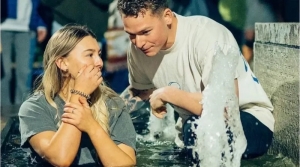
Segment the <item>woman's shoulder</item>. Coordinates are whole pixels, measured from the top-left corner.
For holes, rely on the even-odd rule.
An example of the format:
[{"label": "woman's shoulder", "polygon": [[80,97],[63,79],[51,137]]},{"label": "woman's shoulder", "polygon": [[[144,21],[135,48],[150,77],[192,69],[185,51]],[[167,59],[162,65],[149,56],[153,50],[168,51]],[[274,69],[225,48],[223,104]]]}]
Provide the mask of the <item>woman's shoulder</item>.
[{"label": "woman's shoulder", "polygon": [[19,112],[20,113],[28,113],[29,111],[38,109],[40,110],[41,108],[45,108],[45,105],[47,105],[47,101],[44,94],[41,92],[36,92],[31,95],[24,101],[20,107]]},{"label": "woman's shoulder", "polygon": [[19,111],[18,115],[21,116],[25,116],[32,115],[32,112],[30,111],[33,111],[40,107],[40,102],[38,101],[41,101],[42,97],[42,95],[40,94],[35,93],[31,95],[22,103],[22,104],[19,109]]},{"label": "woman's shoulder", "polygon": [[108,110],[111,123],[114,122],[119,119],[120,116],[126,114],[124,115],[129,115],[129,111],[126,106],[122,98],[118,96],[114,97],[110,97],[106,99],[106,105]]},{"label": "woman's shoulder", "polygon": [[125,104],[122,98],[118,96],[114,96],[116,97],[108,97],[106,100],[106,104],[109,111],[112,112],[114,110],[123,110],[123,109],[125,106]]},{"label": "woman's shoulder", "polygon": [[45,102],[46,102],[46,100],[45,95],[41,92],[36,92],[34,93],[27,98],[23,103],[22,105],[35,104],[41,104]]}]

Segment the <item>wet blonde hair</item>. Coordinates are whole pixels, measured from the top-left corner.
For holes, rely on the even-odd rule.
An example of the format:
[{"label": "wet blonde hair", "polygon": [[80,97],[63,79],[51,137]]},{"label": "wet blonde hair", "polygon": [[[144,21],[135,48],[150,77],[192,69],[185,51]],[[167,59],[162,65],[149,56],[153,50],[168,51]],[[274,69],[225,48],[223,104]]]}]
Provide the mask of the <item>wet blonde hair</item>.
[{"label": "wet blonde hair", "polygon": [[[43,92],[49,104],[54,107],[57,111],[57,115],[56,119],[59,119],[58,127],[61,122],[59,117],[57,105],[54,101],[55,96],[62,90],[64,83],[69,81],[71,77],[63,77],[61,69],[57,67],[56,62],[59,58],[67,57],[76,45],[86,36],[90,36],[96,39],[94,33],[85,26],[73,25],[67,25],[62,28],[55,33],[50,39],[48,43],[44,52],[43,64],[44,68],[44,72],[40,83],[35,91],[36,92]],[[109,134],[109,124],[108,126],[109,118],[109,113],[106,104],[107,97],[108,98],[116,97],[117,95],[114,91],[107,87],[103,81],[99,86],[91,95],[90,104],[92,112],[94,118],[102,127]]]}]

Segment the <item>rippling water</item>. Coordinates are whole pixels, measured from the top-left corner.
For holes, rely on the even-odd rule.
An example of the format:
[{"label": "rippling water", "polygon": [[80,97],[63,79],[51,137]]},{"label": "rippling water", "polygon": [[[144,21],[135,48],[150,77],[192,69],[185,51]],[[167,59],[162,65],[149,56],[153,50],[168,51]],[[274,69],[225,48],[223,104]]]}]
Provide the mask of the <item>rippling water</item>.
[{"label": "rippling water", "polygon": [[[142,126],[136,124],[135,126],[137,131],[139,134],[137,138],[137,166],[140,167],[186,167],[191,165],[190,161],[184,157],[179,149],[175,145],[173,142],[167,141],[159,141],[151,142],[145,141],[145,135],[147,135],[149,131],[146,129],[146,125]],[[6,143],[2,148],[1,161],[1,167],[43,167],[40,165],[31,164],[28,160],[25,153],[19,148],[20,140],[20,134],[18,130],[18,125],[19,124],[15,123],[10,134]],[[252,160],[242,160],[242,167],[294,167],[297,166],[293,164],[290,159],[279,155],[278,156],[270,155],[266,155]]]}]

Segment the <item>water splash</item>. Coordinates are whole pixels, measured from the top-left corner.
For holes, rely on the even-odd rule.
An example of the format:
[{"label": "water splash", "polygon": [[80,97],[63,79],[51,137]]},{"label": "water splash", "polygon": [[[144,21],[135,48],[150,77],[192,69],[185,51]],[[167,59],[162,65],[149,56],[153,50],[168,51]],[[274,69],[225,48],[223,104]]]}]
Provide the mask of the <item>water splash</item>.
[{"label": "water splash", "polygon": [[[196,145],[193,149],[194,157],[198,155],[200,162],[200,166],[205,167],[235,167],[240,166],[241,158],[247,144],[242,127],[240,119],[238,100],[235,94],[234,80],[235,76],[235,70],[237,66],[240,53],[238,49],[232,47],[228,47],[225,53],[221,50],[219,46],[216,46],[213,63],[208,84],[203,92],[203,101],[202,99],[203,109],[201,117],[192,123],[198,125],[196,129],[193,129],[197,137]],[[199,167],[199,163],[193,165]],[[226,112],[223,111],[226,107]],[[231,140],[231,142],[227,141]]]},{"label": "water splash", "polygon": [[149,133],[150,134],[144,135],[138,138],[142,138],[145,141],[153,142],[164,141],[171,141],[173,142],[176,136],[175,122],[174,113],[174,109],[170,104],[166,104],[167,113],[166,113],[162,119],[158,118],[152,114],[152,112],[150,108],[150,103],[148,107],[146,109],[150,114],[148,125]]}]

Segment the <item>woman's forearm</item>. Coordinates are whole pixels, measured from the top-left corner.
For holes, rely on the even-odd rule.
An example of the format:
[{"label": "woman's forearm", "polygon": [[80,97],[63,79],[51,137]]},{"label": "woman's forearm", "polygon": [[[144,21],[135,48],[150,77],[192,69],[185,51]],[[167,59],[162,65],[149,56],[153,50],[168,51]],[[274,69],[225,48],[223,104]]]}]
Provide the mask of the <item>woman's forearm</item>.
[{"label": "woman's forearm", "polygon": [[67,124],[63,122],[59,129],[52,138],[44,152],[42,156],[49,162],[52,164],[59,166],[69,166],[74,160],[78,151],[80,141],[81,137],[81,133],[77,128],[72,125]]},{"label": "woman's forearm", "polygon": [[91,130],[88,134],[96,150],[101,161],[104,166],[133,166],[136,164],[136,160],[133,148],[132,150],[134,154],[130,155],[131,154],[125,152],[112,141],[110,137],[102,128],[97,122],[94,126],[93,130]]},{"label": "woman's forearm", "polygon": [[[44,153],[45,158],[51,163],[55,165],[62,166],[69,166],[74,160],[78,151],[81,139],[81,131],[73,125],[65,123],[62,122],[61,125],[58,130],[55,134],[50,141],[48,146]],[[76,103],[80,103],[78,101],[79,95],[72,95],[70,99],[70,102]]]}]

